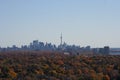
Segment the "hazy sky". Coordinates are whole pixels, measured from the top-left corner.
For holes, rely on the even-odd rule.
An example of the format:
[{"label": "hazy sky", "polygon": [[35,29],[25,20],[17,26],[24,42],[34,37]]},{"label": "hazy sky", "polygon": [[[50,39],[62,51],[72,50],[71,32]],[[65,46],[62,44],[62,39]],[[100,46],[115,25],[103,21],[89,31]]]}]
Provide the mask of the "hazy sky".
[{"label": "hazy sky", "polygon": [[59,39],[61,32],[63,35],[63,41],[64,41],[69,44],[74,44],[83,46],[90,45],[93,47],[103,47],[104,45],[108,45],[111,47],[120,47],[120,0],[0,0],[0,46],[4,47],[9,46],[13,46],[11,45],[15,44],[19,46],[23,44],[28,44],[32,41],[37,39],[40,41],[46,42],[50,42],[58,45],[60,42],[60,37]]}]

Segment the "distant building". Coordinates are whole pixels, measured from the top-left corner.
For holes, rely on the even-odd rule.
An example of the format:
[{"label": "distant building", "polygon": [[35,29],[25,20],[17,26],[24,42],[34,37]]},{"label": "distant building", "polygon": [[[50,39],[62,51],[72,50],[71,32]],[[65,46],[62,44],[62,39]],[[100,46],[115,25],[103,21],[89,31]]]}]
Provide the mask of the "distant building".
[{"label": "distant building", "polygon": [[104,54],[104,48],[99,48],[99,52],[100,54]]},{"label": "distant building", "polygon": [[105,46],[104,49],[104,54],[108,55],[110,52],[110,50],[109,46]]},{"label": "distant building", "polygon": [[110,49],[109,46],[104,46],[104,48],[93,48],[92,50],[94,54],[98,54],[107,55],[110,53]]},{"label": "distant building", "polygon": [[68,52],[64,52],[65,55],[70,55],[70,53]]},{"label": "distant building", "polygon": [[93,48],[92,50],[94,54],[98,54],[99,52],[99,48]]},{"label": "distant building", "polygon": [[23,45],[25,46],[21,46],[22,51],[23,50],[27,50],[28,49],[27,45]]},{"label": "distant building", "polygon": [[88,51],[90,51],[91,47],[90,46],[86,46],[85,50],[86,49]]}]

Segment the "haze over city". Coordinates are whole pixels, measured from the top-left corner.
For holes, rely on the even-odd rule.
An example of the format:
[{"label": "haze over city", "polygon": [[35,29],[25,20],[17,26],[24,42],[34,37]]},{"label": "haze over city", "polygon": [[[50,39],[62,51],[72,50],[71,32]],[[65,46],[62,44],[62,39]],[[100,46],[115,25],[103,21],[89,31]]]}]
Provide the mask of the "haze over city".
[{"label": "haze over city", "polygon": [[120,18],[120,0],[33,0],[5,0],[1,0],[0,3],[0,46],[3,47],[15,45],[20,46],[24,44],[28,44],[32,41],[34,40],[38,40],[44,42],[50,42],[54,44],[59,45],[60,43],[60,38],[61,32],[63,35],[63,41],[64,41],[69,44],[74,44],[82,46],[90,45],[92,47],[102,47],[106,45],[112,47],[120,47],[120,40],[119,36],[120,32],[120,22],[119,24]]}]

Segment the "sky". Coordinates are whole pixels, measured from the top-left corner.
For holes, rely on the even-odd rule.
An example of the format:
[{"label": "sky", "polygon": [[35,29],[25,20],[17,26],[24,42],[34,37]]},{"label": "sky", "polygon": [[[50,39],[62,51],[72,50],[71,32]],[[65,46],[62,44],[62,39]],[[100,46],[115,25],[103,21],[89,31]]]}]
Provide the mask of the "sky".
[{"label": "sky", "polygon": [[28,44],[34,40],[39,40],[39,41],[52,43],[58,45],[60,44],[60,36],[62,32],[63,37],[63,41],[70,45],[74,44],[76,45],[85,46],[89,45],[92,47],[101,47],[105,46],[116,47],[120,47],[120,36],[119,38],[120,30],[120,5],[120,0],[0,0],[0,45],[1,47],[5,47],[15,45],[20,46],[23,44]]}]

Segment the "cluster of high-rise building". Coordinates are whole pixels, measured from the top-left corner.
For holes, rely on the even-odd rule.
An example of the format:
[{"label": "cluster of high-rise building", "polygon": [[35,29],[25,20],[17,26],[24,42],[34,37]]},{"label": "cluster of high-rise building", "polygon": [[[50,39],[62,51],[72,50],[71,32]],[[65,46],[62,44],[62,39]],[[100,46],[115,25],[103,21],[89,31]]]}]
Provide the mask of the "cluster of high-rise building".
[{"label": "cluster of high-rise building", "polygon": [[11,47],[4,48],[0,48],[0,51],[9,51],[22,50],[32,50],[36,51],[41,50],[48,50],[52,51],[56,50],[57,46],[56,48],[56,45],[52,45],[51,43],[46,43],[40,42],[37,40],[35,40],[28,45],[23,45],[20,47],[16,47],[18,46],[14,45]]},{"label": "cluster of high-rise building", "polygon": [[51,43],[46,43],[40,42],[37,40],[35,40],[28,45],[23,45],[20,47],[16,47],[18,46],[14,45],[11,47],[4,48],[0,48],[0,51],[7,51],[20,50],[33,50],[38,51],[42,50],[55,51],[71,51],[71,50],[75,51],[84,50],[82,49],[86,50],[90,50],[90,46],[84,47],[84,48],[79,46],[73,45],[69,45],[65,43],[61,44],[57,46]]},{"label": "cluster of high-rise building", "polygon": [[61,44],[57,46],[53,44],[49,43],[38,42],[40,41],[37,40],[35,40],[28,45],[23,45],[20,47],[16,47],[18,46],[14,45],[11,47],[4,48],[0,48],[0,51],[3,51],[1,52],[6,51],[20,51],[18,50],[29,51],[27,50],[32,51],[54,51],[67,52],[73,54],[77,54],[78,55],[84,52],[92,52],[96,54],[100,53],[103,54],[109,54],[110,49],[109,48],[108,46],[107,46],[103,48],[91,48],[90,46],[82,47],[74,45],[69,45],[65,43],[60,42],[62,43]]},{"label": "cluster of high-rise building", "polygon": [[78,55],[84,53],[89,53],[100,54],[98,53],[103,54],[109,54],[110,50],[108,46],[106,46],[103,48],[91,48],[90,46],[82,47],[74,45],[69,45],[64,42],[63,44],[62,35],[61,33],[60,41],[60,45],[56,46],[55,44],[40,42],[37,40],[35,40],[28,45],[22,45],[21,47],[17,47],[16,45],[11,46],[13,47],[1,48],[0,46],[0,52],[9,51],[56,51],[63,52],[71,54],[77,54]]}]

